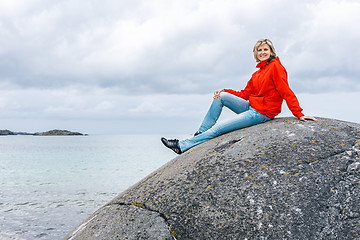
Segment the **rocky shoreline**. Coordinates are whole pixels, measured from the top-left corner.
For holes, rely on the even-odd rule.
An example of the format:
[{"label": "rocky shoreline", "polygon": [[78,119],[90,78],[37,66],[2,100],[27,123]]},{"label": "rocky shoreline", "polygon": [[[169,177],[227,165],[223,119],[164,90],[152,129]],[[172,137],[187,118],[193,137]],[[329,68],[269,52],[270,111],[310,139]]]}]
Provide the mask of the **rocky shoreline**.
[{"label": "rocky shoreline", "polygon": [[55,130],[51,130],[44,132],[29,133],[25,132],[15,132],[8,130],[0,130],[0,136],[15,135],[23,135],[42,136],[87,136],[87,134],[80,133],[78,132],[74,132],[66,130],[61,130],[53,129]]}]

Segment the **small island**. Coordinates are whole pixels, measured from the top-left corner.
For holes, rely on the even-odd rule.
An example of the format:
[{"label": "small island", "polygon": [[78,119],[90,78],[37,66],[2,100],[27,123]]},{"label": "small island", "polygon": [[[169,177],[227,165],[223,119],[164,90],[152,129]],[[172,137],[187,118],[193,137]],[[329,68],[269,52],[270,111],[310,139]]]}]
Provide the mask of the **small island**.
[{"label": "small island", "polygon": [[25,132],[15,132],[8,130],[0,130],[0,136],[13,135],[24,135],[43,136],[87,136],[87,134],[80,133],[78,132],[74,132],[66,130],[61,130],[53,129],[55,130],[51,130],[44,132],[29,133]]}]

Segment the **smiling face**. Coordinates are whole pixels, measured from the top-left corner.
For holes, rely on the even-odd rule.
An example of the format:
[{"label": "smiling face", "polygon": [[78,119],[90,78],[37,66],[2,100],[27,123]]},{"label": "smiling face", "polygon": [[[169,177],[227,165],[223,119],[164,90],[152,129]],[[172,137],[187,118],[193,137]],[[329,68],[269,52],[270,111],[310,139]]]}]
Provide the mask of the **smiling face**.
[{"label": "smiling face", "polygon": [[257,57],[260,61],[264,61],[270,58],[271,54],[272,56],[273,54],[268,44],[264,44],[260,45],[257,49]]}]

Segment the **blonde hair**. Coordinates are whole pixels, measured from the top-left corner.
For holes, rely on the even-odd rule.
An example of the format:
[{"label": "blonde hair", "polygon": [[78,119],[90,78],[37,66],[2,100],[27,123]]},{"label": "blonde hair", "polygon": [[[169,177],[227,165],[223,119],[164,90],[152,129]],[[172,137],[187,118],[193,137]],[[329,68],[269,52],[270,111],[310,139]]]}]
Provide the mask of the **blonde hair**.
[{"label": "blonde hair", "polygon": [[264,44],[266,44],[270,47],[271,53],[271,57],[276,57],[276,54],[274,46],[272,42],[268,39],[261,39],[257,41],[253,49],[254,57],[256,61],[256,62],[260,62],[260,61],[257,57],[259,45],[260,46]]}]

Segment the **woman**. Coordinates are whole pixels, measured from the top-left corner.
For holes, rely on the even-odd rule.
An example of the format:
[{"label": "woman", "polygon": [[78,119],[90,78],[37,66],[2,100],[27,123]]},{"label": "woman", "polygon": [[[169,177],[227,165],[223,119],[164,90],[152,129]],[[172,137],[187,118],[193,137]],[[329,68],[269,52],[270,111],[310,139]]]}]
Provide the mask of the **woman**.
[{"label": "woman", "polygon": [[[303,121],[309,120],[318,121],[313,117],[304,115],[297,99],[295,95],[290,88],[287,79],[287,73],[276,54],[275,49],[271,41],[267,39],[261,39],[255,45],[253,49],[255,59],[258,63],[256,67],[259,68],[252,76],[243,91],[235,91],[231,89],[224,89],[215,91],[212,104],[205,117],[199,129],[192,138],[180,141],[176,139],[168,140],[165,138],[161,138],[162,143],[167,147],[180,154],[201,143],[228,132],[265,122],[271,120],[280,113],[283,100],[285,100],[288,107],[294,116]],[[238,114],[234,119],[221,123],[216,123],[224,106]]]}]

